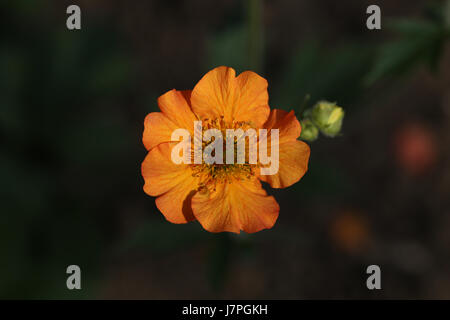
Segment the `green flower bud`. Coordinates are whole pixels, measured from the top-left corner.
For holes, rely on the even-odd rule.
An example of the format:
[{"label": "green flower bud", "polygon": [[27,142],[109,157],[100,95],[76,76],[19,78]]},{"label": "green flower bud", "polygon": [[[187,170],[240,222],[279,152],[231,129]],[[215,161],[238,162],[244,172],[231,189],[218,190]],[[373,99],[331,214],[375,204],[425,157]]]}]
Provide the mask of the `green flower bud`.
[{"label": "green flower bud", "polygon": [[311,118],[314,123],[324,135],[331,137],[335,137],[340,133],[344,116],[344,110],[340,107],[333,103],[325,101],[319,101],[312,109]]},{"label": "green flower bud", "polygon": [[300,121],[302,129],[300,139],[311,142],[317,139],[318,137],[319,131],[312,121],[308,119],[305,119]]}]

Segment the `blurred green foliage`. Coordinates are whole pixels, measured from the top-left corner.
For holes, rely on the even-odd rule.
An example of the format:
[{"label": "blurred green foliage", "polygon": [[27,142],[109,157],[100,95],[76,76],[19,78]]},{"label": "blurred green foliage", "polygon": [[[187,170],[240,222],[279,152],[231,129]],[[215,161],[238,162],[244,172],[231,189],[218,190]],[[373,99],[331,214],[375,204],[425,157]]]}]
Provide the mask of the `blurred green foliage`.
[{"label": "blurred green foliage", "polygon": [[152,219],[138,227],[136,231],[129,237],[119,244],[119,247],[116,249],[118,254],[132,250],[138,250],[143,249],[157,255],[162,255],[175,252],[204,242],[213,241],[215,235],[203,232],[200,224],[194,223],[183,225],[176,225],[167,223],[165,220],[156,221]]},{"label": "blurred green foliage", "polygon": [[[376,59],[372,68],[365,78],[365,83],[370,86],[383,77],[403,75],[423,63],[428,65],[431,70],[436,70],[445,42],[449,40],[450,34],[450,26],[446,22],[448,19],[448,14],[441,5],[430,7],[430,19],[422,19],[400,18],[392,19],[386,24],[388,30],[397,35],[397,38],[383,44],[379,47]],[[450,6],[448,1],[446,7]]]},{"label": "blurred green foliage", "polygon": [[[68,33],[63,26],[56,29],[41,20],[45,15],[45,7],[24,1],[2,3],[2,24],[0,32],[0,106],[0,175],[2,179],[0,186],[0,244],[2,255],[0,266],[0,298],[71,298],[92,296],[96,289],[98,265],[108,245],[108,233],[111,223],[105,223],[104,213],[110,202],[114,188],[109,182],[106,186],[101,181],[108,175],[117,176],[117,183],[123,183],[119,175],[134,174],[131,163],[123,163],[123,154],[130,150],[131,132],[118,109],[101,108],[131,89],[133,82],[133,66],[126,52],[120,47],[117,33],[98,27],[90,28],[82,33]],[[81,265],[82,277],[82,291],[69,291],[66,287],[66,267],[71,264]],[[37,24],[40,28],[30,27]]]},{"label": "blurred green foliage", "polygon": [[236,26],[217,33],[209,37],[209,40],[207,44],[208,60],[207,69],[211,69],[219,65],[232,66],[239,73],[247,69],[247,59],[246,52],[248,35],[244,26]]},{"label": "blurred green foliage", "polygon": [[340,105],[346,107],[350,105],[359,98],[364,90],[362,81],[361,80],[366,71],[371,59],[371,48],[365,45],[361,45],[354,43],[348,43],[331,50],[324,47],[314,40],[304,41],[284,67],[283,77],[272,92],[271,100],[272,102],[272,107],[280,108],[288,110],[293,109],[298,111],[306,95],[310,96],[309,101],[315,102],[322,99],[330,99],[334,101],[338,101]]}]

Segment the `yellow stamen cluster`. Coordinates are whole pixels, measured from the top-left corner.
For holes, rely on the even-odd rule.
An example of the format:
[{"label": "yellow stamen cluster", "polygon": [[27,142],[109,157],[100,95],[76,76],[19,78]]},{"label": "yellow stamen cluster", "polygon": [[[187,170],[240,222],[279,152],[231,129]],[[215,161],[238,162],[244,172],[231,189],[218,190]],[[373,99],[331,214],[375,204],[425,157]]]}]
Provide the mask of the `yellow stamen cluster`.
[{"label": "yellow stamen cluster", "polygon": [[[234,148],[234,164],[225,164],[226,151],[224,146],[223,155],[224,157],[223,164],[208,164],[204,162],[201,164],[191,164],[192,176],[200,178],[199,190],[207,188],[210,190],[215,190],[216,183],[231,183],[236,180],[250,179],[253,176],[258,165],[248,163],[248,145],[246,144],[245,148],[246,152],[245,163],[241,164],[236,163],[237,157],[237,142],[240,137],[235,137]],[[226,134],[226,129],[240,129],[245,130],[253,128],[250,122],[246,122],[240,121],[229,124],[224,121],[223,117],[213,119],[202,119],[202,128],[203,132],[210,129],[217,129],[221,131],[223,137],[228,138]],[[213,141],[207,142],[202,141],[202,150]]]}]

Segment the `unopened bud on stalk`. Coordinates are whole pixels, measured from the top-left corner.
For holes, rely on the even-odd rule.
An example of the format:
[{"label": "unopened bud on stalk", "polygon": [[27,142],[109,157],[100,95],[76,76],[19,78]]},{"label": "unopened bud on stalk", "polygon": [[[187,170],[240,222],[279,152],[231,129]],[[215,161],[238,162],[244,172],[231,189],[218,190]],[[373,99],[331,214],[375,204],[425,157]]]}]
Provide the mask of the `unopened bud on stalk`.
[{"label": "unopened bud on stalk", "polygon": [[333,103],[325,101],[320,101],[312,108],[311,115],[311,119],[314,123],[324,135],[331,137],[335,137],[340,133],[344,116],[344,110],[340,107]]},{"label": "unopened bud on stalk", "polygon": [[300,139],[311,142],[317,139],[319,134],[319,130],[318,129],[311,120],[307,119],[303,119],[305,120],[301,120],[301,125],[302,129]]}]

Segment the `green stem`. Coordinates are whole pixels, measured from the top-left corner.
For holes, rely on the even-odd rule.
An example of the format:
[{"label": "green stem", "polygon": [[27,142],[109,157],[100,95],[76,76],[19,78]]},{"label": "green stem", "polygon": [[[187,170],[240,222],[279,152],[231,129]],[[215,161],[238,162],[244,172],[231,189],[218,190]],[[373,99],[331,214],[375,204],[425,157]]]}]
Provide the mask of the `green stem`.
[{"label": "green stem", "polygon": [[303,117],[302,116],[305,110],[308,105],[308,103],[310,99],[310,94],[306,94],[299,108],[298,115],[299,117]]},{"label": "green stem", "polygon": [[447,30],[450,30],[450,0],[447,0],[444,6],[444,15],[445,23]]},{"label": "green stem", "polygon": [[248,68],[256,72],[262,72],[263,54],[262,56],[263,48],[263,38],[262,15],[262,5],[261,0],[247,0],[247,7],[248,29]]},{"label": "green stem", "polygon": [[209,267],[209,277],[212,288],[218,293],[222,291],[226,282],[228,278],[228,272],[230,262],[230,258],[234,243],[232,237],[226,232],[217,235],[214,241],[212,249],[209,260],[210,260]]}]

